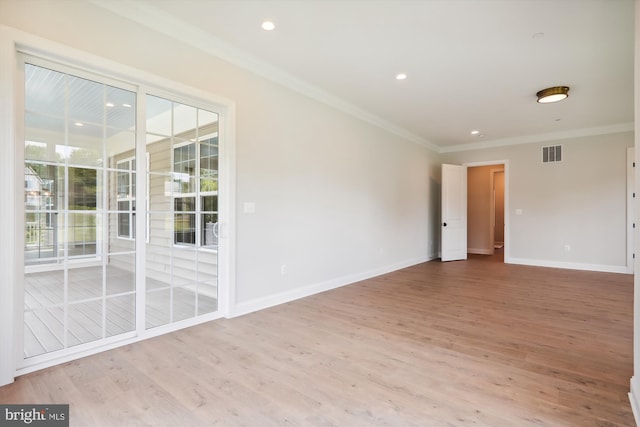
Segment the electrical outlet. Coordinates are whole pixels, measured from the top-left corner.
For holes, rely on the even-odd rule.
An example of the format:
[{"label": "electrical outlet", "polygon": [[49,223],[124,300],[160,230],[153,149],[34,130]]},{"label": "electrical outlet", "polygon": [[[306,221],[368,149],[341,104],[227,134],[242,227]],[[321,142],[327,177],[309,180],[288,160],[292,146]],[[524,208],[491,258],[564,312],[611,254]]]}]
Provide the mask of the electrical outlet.
[{"label": "electrical outlet", "polygon": [[569,244],[565,244],[567,245],[564,245],[564,251],[566,252],[570,252],[571,250],[571,246]]},{"label": "electrical outlet", "polygon": [[286,275],[287,273],[287,266],[284,264],[282,264],[280,268],[280,272],[282,276]]}]

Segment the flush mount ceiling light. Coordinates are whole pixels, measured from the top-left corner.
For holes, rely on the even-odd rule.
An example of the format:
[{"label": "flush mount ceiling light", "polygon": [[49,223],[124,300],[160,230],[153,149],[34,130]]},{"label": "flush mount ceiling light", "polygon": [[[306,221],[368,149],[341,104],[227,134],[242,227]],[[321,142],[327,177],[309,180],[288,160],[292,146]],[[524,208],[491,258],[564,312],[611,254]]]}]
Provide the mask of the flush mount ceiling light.
[{"label": "flush mount ceiling light", "polygon": [[271,31],[275,29],[275,24],[271,21],[264,21],[261,26],[263,30],[267,31]]},{"label": "flush mount ceiling light", "polygon": [[541,90],[536,94],[538,103],[551,103],[560,101],[568,97],[569,86],[556,86]]},{"label": "flush mount ceiling light", "polygon": [[395,76],[395,78],[398,80],[405,80],[407,78],[407,74],[403,73],[400,73]]}]

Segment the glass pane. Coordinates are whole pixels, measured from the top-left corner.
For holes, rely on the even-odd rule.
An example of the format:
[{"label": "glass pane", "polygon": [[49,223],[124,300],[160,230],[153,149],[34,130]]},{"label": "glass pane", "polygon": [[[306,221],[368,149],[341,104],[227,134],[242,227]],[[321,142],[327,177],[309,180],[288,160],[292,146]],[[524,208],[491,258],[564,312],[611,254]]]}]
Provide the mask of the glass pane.
[{"label": "glass pane", "polygon": [[97,205],[97,186],[98,180],[97,176],[98,172],[94,169],[70,167],[68,169],[69,182],[68,205],[68,210],[95,210]]},{"label": "glass pane", "polygon": [[135,263],[136,257],[134,252],[129,254],[117,255],[112,255],[108,257],[108,263],[106,267],[106,294],[109,295],[135,291]]},{"label": "glass pane", "polygon": [[57,188],[64,182],[64,169],[53,165],[26,162],[24,173],[25,191],[25,209],[33,211],[52,211],[58,207],[61,195]]},{"label": "glass pane", "polygon": [[46,114],[47,116],[64,117],[65,111],[65,97],[66,75],[62,73],[29,64],[25,64],[25,110],[28,112],[38,112]]},{"label": "glass pane", "polygon": [[218,243],[219,231],[219,227],[217,219],[217,214],[207,213],[209,214],[201,214],[202,246],[208,248],[213,249],[217,249]]},{"label": "glass pane", "polygon": [[215,285],[208,285],[199,287],[198,294],[198,315],[201,315],[215,312],[218,308],[217,299],[216,295],[217,289]]},{"label": "glass pane", "polygon": [[[66,75],[67,87],[67,102],[69,120],[73,123],[79,122],[87,124],[93,124],[103,126],[105,118],[105,85],[75,76]],[[102,134],[96,136],[101,139]]]},{"label": "glass pane", "polygon": [[175,214],[174,219],[174,243],[179,244],[183,244],[194,245],[196,242],[196,214]]},{"label": "glass pane", "polygon": [[68,346],[71,346],[89,342],[102,338],[102,332],[103,310],[101,301],[93,301],[74,304],[70,304],[68,310],[68,322],[67,338]]},{"label": "glass pane", "polygon": [[171,175],[167,174],[149,174],[148,176],[149,196],[149,210],[152,212],[157,211],[166,212],[170,211],[172,203],[173,187],[173,181]]},{"label": "glass pane", "polygon": [[203,251],[199,253],[198,262],[198,279],[197,286],[198,314],[210,313],[217,310],[217,254]]},{"label": "glass pane", "polygon": [[59,255],[58,252],[59,245],[57,240],[59,235],[58,232],[58,219],[59,215],[57,213],[39,212],[25,212],[25,265],[43,262],[54,262]]},{"label": "glass pane", "polygon": [[96,255],[96,251],[98,238],[102,234],[97,230],[96,223],[96,217],[95,213],[68,212],[67,217],[69,222],[66,228],[67,244],[68,252],[67,256],[72,257],[85,257],[91,255]]},{"label": "glass pane", "polygon": [[108,129],[106,144],[108,159],[118,158],[131,157],[136,153],[134,153],[136,137],[134,131],[115,129]]},{"label": "glass pane", "polygon": [[192,247],[183,247],[181,248],[177,248],[173,252],[172,284],[174,286],[188,286],[195,287],[196,283],[197,265],[196,259],[197,255],[196,249]]},{"label": "glass pane", "polygon": [[165,99],[149,95],[147,95],[146,115],[147,117],[146,125],[147,133],[159,136],[168,137],[172,135],[172,102]]},{"label": "glass pane", "polygon": [[103,166],[103,136],[104,126],[74,121],[68,123],[68,145],[64,147],[62,157],[71,165]]},{"label": "glass pane", "polygon": [[166,263],[168,266],[169,260],[164,258],[170,256],[173,242],[173,216],[168,213],[150,213],[148,221],[149,223],[149,243],[146,249],[151,252],[147,257],[148,262],[150,260],[156,261],[156,257],[162,257],[160,261]]},{"label": "glass pane", "polygon": [[75,268],[70,268],[68,271],[68,295],[69,301],[77,301],[100,297],[103,295],[103,270],[102,266],[91,266],[93,267]]},{"label": "glass pane", "polygon": [[[114,128],[118,130],[134,130],[136,119],[136,102],[135,93],[111,86],[106,86],[106,100],[105,104],[106,110],[106,125],[110,128]],[[113,134],[118,132],[114,131],[110,131],[109,139]]]},{"label": "glass pane", "polygon": [[135,221],[135,216],[128,213],[108,213],[109,233],[108,249],[110,254],[115,254],[123,252],[127,252],[127,253],[135,251],[135,241],[130,237],[120,234],[120,226],[123,225],[121,216],[125,217],[127,221]]},{"label": "glass pane", "polygon": [[107,298],[106,301],[106,337],[117,335],[123,333],[130,332],[135,330],[135,294],[132,294]]},{"label": "glass pane", "polygon": [[196,314],[196,310],[195,306],[196,302],[196,295],[193,288],[183,288],[179,287],[173,289],[173,320],[174,322],[194,317]]},{"label": "glass pane", "polygon": [[[130,238],[134,237],[133,236],[131,228],[133,222],[131,213],[128,212],[124,213],[119,213],[117,216],[117,221],[118,237]],[[126,209],[126,205],[123,209]]]},{"label": "glass pane", "polygon": [[184,139],[195,140],[196,136],[195,131],[197,127],[197,123],[196,119],[197,115],[197,110],[193,107],[184,104],[174,103],[173,117],[173,135]]},{"label": "glass pane", "polygon": [[[149,243],[146,247],[146,262],[145,267],[146,285],[147,292],[159,289],[168,289],[171,285],[171,261],[173,246],[172,224],[173,218],[171,213],[149,213]],[[147,327],[156,326],[159,324],[168,323],[169,308],[168,295],[166,305],[160,303],[164,300],[164,296],[155,295],[152,301],[147,300],[147,306],[158,310],[162,308],[166,310],[166,321],[158,322],[159,313],[151,313],[147,312]],[[151,296],[148,292],[147,297]],[[148,322],[151,317],[151,323]]]},{"label": "glass pane", "polygon": [[65,122],[63,118],[27,112],[25,118],[25,160],[37,160],[53,162],[60,162],[62,159],[62,146],[64,145],[65,129]]},{"label": "glass pane", "polygon": [[149,172],[159,172],[168,173],[172,171],[172,158],[171,154],[172,152],[170,139],[155,139],[147,137],[147,151],[149,154]]},{"label": "glass pane", "polygon": [[198,125],[200,129],[200,135],[202,135],[204,130],[215,131],[217,132],[218,114],[213,112],[210,112],[205,110],[199,109],[198,112]]},{"label": "glass pane", "polygon": [[43,354],[49,352],[59,350],[64,348],[64,339],[63,310],[58,307],[31,311],[27,310],[24,314],[24,357],[31,357]]},{"label": "glass pane", "polygon": [[[211,195],[209,196],[202,196],[201,201],[202,205],[201,210],[204,212],[213,213],[217,213],[218,209],[218,196],[216,195]],[[217,219],[214,221],[212,222],[217,222]]]},{"label": "glass pane", "polygon": [[[133,293],[135,289],[135,241],[135,171],[136,93],[94,81],[32,65],[25,65],[25,246],[25,267],[41,264],[47,272],[32,272],[27,267],[25,277],[25,356],[30,356],[103,338],[105,333],[103,318],[105,292]],[[134,315],[128,314],[123,321],[110,323],[109,335],[132,329]],[[109,317],[118,310],[114,300],[107,303]],[[127,239],[118,239],[118,233],[126,233]],[[42,324],[49,327],[49,334],[44,333]],[[113,168],[105,174],[103,167]],[[131,307],[132,296],[126,303]]]},{"label": "glass pane", "polygon": [[146,291],[146,318],[145,327],[148,329],[162,325],[170,322],[170,313],[171,308],[170,303],[170,289],[163,289],[155,291]]},{"label": "glass pane", "polygon": [[25,274],[25,291],[24,295],[25,299],[25,308],[30,309],[41,308],[64,303],[64,274],[63,270],[52,270],[52,271],[32,273]]}]

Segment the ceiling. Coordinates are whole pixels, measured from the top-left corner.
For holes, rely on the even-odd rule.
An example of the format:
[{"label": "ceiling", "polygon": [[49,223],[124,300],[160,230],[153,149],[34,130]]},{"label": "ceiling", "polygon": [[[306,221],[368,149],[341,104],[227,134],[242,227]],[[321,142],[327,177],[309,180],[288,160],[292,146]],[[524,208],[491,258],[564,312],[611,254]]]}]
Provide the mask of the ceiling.
[{"label": "ceiling", "polygon": [[[136,0],[127,11],[128,17],[200,47],[288,86],[337,106],[437,150],[446,152],[478,146],[503,145],[633,129],[634,0],[295,0]],[[570,85],[569,99],[555,104],[537,104],[535,94],[541,89],[558,85]],[[263,20],[272,20],[277,27],[268,33],[261,28]],[[98,2],[111,4],[111,10],[123,14],[116,2]],[[399,73],[407,73],[407,79],[400,81],[394,77]]]}]

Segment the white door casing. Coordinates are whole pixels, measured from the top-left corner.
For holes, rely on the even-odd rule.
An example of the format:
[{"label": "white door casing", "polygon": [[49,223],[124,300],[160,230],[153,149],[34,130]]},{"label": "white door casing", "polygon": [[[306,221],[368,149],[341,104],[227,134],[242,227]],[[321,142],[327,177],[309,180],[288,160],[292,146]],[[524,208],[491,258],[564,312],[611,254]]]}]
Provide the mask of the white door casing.
[{"label": "white door casing", "polygon": [[634,200],[636,191],[635,188],[635,148],[630,146],[627,150],[627,273],[632,274],[634,273],[634,254],[635,252],[634,245],[635,211]]},{"label": "white door casing", "polygon": [[441,261],[467,260],[467,166],[443,164],[442,168],[441,215]]}]

